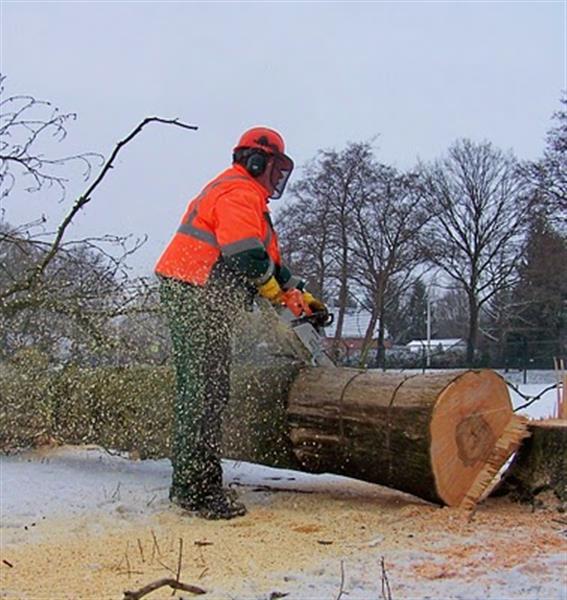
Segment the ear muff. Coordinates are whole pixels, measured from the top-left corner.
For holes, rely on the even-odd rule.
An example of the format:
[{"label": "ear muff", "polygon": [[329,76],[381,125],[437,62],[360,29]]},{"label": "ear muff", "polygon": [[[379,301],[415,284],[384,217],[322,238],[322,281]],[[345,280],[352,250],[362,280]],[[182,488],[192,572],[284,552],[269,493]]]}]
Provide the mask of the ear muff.
[{"label": "ear muff", "polygon": [[252,152],[246,159],[245,163],[245,167],[250,174],[254,177],[258,177],[262,175],[265,171],[268,163],[268,158],[266,154],[261,152]]}]

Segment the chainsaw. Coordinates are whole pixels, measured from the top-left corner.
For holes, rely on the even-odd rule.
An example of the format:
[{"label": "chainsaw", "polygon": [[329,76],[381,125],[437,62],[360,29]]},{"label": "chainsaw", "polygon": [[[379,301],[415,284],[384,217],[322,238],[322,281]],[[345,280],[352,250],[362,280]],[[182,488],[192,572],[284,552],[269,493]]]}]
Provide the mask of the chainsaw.
[{"label": "chainsaw", "polygon": [[325,351],[323,347],[323,342],[322,329],[332,324],[335,316],[326,311],[320,312],[314,312],[309,315],[303,315],[297,318],[288,308],[282,307],[277,309],[277,311],[280,317],[293,331],[297,337],[310,354],[314,366],[336,367],[334,362]]}]

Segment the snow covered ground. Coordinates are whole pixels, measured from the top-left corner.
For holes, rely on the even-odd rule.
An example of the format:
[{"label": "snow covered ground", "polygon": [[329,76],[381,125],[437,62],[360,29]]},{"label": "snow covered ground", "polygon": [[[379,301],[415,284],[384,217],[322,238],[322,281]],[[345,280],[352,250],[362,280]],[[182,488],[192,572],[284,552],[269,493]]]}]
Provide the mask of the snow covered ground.
[{"label": "snow covered ground", "polygon": [[[79,573],[87,569],[101,570],[110,584],[99,591],[85,591],[81,598],[120,598],[119,590],[138,587],[169,573],[149,567],[149,531],[156,529],[165,565],[176,565],[175,545],[168,540],[183,534],[189,553],[196,551],[192,542],[228,547],[219,560],[225,562],[224,571],[238,570],[240,577],[185,577],[181,579],[205,587],[213,598],[267,598],[275,590],[297,600],[337,598],[344,573],[343,598],[358,599],[381,598],[382,580],[380,560],[384,557],[393,598],[554,598],[566,599],[564,527],[554,526],[551,520],[514,506],[510,515],[494,504],[478,515],[479,527],[466,523],[456,510],[440,509],[411,497],[374,485],[330,475],[317,476],[230,461],[224,463],[226,483],[239,489],[251,512],[243,519],[222,523],[205,522],[171,507],[166,500],[171,469],[168,461],[134,461],[109,455],[98,448],[62,448],[2,458],[1,467],[2,489],[2,555],[13,567],[2,566],[4,598],[71,598],[61,588],[39,594],[14,576],[27,559],[39,573],[54,564],[41,565],[47,549],[57,545],[58,564],[65,566],[70,559],[60,548],[70,546],[73,560],[77,552],[62,532],[66,527],[82,547],[96,548],[98,539],[114,562],[105,565],[100,556],[90,555],[75,567]],[[131,573],[116,571],[129,539]],[[146,543],[146,564],[136,563],[135,539]],[[531,545],[534,551],[520,554],[513,544]],[[107,531],[119,532],[118,541],[105,537]],[[244,567],[235,552],[248,555]],[[266,568],[266,556],[280,557]],[[152,598],[170,597],[170,591]],[[528,526],[532,520],[538,536]],[[503,530],[494,520],[507,524]],[[183,572],[194,573],[189,564]],[[162,549],[169,544],[169,555]],[[234,532],[245,533],[235,539]]]},{"label": "snow covered ground", "polygon": [[[361,600],[386,598],[385,576],[395,600],[412,598],[499,599],[567,599],[567,521],[562,515],[509,503],[506,499],[490,499],[479,508],[472,523],[457,510],[438,507],[387,488],[333,475],[311,475],[234,461],[224,461],[225,483],[237,489],[250,510],[247,516],[227,522],[206,522],[171,506],[166,498],[172,469],[168,460],[133,461],[93,447],[65,447],[44,449],[0,458],[1,574],[0,597],[24,599],[119,599],[125,589],[133,589],[173,573],[181,555],[181,580],[203,587],[211,599],[269,599],[277,592],[292,600],[328,599]],[[555,400],[555,390],[527,409],[529,416],[540,417],[550,410]],[[519,385],[522,392],[537,395],[546,385],[538,384]],[[171,598],[171,590],[153,592],[148,598]],[[385,558],[386,576],[381,571],[381,558]],[[179,551],[178,540],[182,539],[184,552]],[[515,405],[525,401],[516,397]]]}]

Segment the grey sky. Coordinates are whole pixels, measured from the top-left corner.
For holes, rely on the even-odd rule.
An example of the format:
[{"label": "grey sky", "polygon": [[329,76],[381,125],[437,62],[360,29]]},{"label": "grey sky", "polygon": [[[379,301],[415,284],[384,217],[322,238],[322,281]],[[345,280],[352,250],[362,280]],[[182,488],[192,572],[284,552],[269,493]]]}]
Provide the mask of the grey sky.
[{"label": "grey sky", "polygon": [[[147,115],[175,117],[200,126],[196,133],[159,126],[142,134],[125,152],[98,195],[73,227],[72,236],[118,233],[149,234],[149,242],[133,262],[140,273],[148,273],[175,228],[188,199],[209,179],[229,163],[231,149],[243,129],[261,123],[282,131],[290,154],[300,166],[321,148],[342,147],[349,141],[366,140],[379,133],[377,158],[401,168],[411,167],[419,157],[427,161],[438,156],[458,137],[489,140],[499,147],[513,149],[521,159],[540,156],[552,112],[558,109],[561,90],[566,88],[565,29],[566,2],[439,2],[327,3],[50,2],[1,2],[0,70],[7,76],[7,92],[30,93],[78,114],[78,121],[71,125],[69,138],[57,149],[61,152],[96,151],[108,155],[115,143]],[[57,204],[55,196],[31,199],[13,196],[3,202],[7,218],[15,223],[44,212],[55,222],[82,186],[77,183],[64,204]]]}]

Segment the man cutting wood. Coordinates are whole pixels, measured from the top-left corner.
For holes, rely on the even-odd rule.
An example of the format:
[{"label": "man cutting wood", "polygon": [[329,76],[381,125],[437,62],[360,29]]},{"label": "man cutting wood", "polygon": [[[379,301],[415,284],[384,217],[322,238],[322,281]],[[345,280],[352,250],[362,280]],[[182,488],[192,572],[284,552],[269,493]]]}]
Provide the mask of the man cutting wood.
[{"label": "man cutting wood", "polygon": [[222,488],[221,447],[221,417],[229,396],[231,334],[238,313],[250,307],[254,297],[259,294],[275,305],[285,305],[298,317],[310,311],[326,311],[325,305],[304,289],[304,283],[289,271],[282,262],[277,236],[273,228],[268,205],[269,200],[281,197],[293,168],[293,161],[285,153],[284,139],[277,131],[263,127],[254,127],[243,134],[233,152],[233,164],[205,186],[189,204],[175,234],[158,261],[155,270],[160,279],[160,296],[170,325],[177,384],[171,453],[173,466],[173,477],[170,492],[171,501],[206,518],[227,519],[245,514],[245,507]]}]

